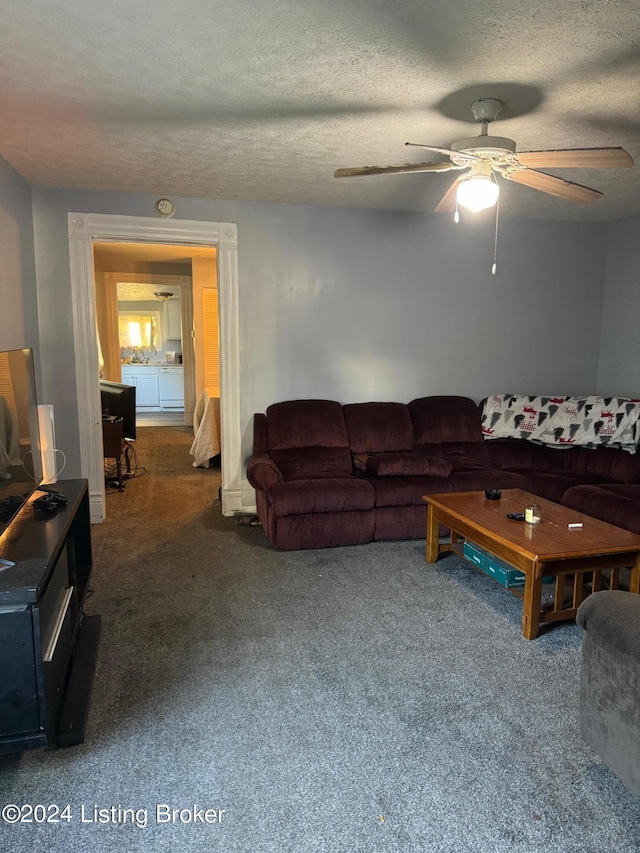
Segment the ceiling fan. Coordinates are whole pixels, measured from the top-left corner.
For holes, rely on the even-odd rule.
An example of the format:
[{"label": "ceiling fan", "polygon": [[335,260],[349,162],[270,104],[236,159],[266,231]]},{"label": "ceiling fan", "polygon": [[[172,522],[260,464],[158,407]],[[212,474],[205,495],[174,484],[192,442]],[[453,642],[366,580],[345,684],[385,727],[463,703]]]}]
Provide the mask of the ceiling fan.
[{"label": "ceiling fan", "polygon": [[465,138],[453,143],[450,148],[407,142],[406,145],[420,147],[449,157],[449,162],[418,163],[395,166],[372,166],[339,169],[333,174],[336,178],[371,175],[428,172],[464,171],[448,189],[436,208],[438,212],[457,211],[458,204],[475,211],[493,206],[497,202],[499,191],[497,176],[576,203],[590,203],[603,195],[600,191],[538,171],[536,169],[632,167],[635,162],[622,147],[551,150],[516,152],[515,140],[486,134],[488,125],[496,119],[502,107],[502,101],[492,98],[474,100],[470,107],[475,119],[482,126],[479,137]]}]

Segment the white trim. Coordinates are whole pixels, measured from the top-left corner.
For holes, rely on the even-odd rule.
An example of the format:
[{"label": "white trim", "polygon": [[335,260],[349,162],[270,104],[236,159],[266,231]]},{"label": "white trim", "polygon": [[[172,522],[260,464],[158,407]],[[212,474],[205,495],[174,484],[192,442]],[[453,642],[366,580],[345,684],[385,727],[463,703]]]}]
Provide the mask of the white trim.
[{"label": "white trim", "polygon": [[181,315],[182,337],[182,361],[184,369],[185,397],[185,425],[192,426],[196,402],[195,385],[195,356],[192,333],[194,322],[193,318],[194,308],[192,282],[189,278],[189,286],[181,287],[181,296],[182,310]]},{"label": "white trim", "polygon": [[220,223],[183,220],[164,220],[140,217],[97,214],[69,213],[68,218],[78,412],[80,443],[81,475],[89,480],[89,496],[92,522],[102,521],[105,516],[105,501],[100,399],[99,395],[93,260],[93,241],[164,243],[218,246],[217,256],[221,343],[222,512],[225,516],[246,512],[242,504],[242,464],[239,390],[240,364],[237,225],[233,223]]},{"label": "white trim", "polygon": [[[238,424],[237,449],[236,455],[224,454],[225,429],[223,425],[221,466],[222,486],[222,511],[225,516],[243,512],[242,499],[242,465],[240,423],[239,381],[240,367],[238,270],[237,226],[231,223],[220,223],[218,249],[218,276],[220,343],[220,386],[221,420],[222,425],[229,422]],[[228,278],[224,292],[220,278],[223,269],[227,272]]]}]

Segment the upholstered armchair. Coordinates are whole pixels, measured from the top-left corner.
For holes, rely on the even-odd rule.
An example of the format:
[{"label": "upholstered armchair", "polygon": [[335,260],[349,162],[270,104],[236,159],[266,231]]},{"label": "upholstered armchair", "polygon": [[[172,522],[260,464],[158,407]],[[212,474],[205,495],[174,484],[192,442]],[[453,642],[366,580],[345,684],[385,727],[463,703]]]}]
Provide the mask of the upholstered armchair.
[{"label": "upholstered armchair", "polygon": [[636,795],[640,797],[640,595],[622,591],[611,590],[593,593],[584,600],[577,613],[577,622],[585,630],[582,658],[580,708],[581,734],[603,761]]}]

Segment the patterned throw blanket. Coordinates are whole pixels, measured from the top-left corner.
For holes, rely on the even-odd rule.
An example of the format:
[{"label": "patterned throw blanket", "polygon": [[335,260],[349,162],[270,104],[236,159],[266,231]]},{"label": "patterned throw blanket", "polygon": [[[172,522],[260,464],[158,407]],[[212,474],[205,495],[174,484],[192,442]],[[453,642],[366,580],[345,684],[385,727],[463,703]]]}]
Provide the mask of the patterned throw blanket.
[{"label": "patterned throw blanket", "polygon": [[618,397],[549,397],[502,394],[489,397],[484,406],[482,421],[482,431],[486,439],[513,437],[558,446],[577,445],[591,447],[605,445],[622,449],[634,454],[637,450],[640,439],[640,400]]}]

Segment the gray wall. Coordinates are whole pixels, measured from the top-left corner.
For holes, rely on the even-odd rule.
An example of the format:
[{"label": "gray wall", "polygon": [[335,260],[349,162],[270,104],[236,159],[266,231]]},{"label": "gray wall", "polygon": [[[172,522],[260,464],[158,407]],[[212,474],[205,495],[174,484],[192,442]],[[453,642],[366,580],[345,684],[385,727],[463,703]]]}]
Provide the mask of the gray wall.
[{"label": "gray wall", "polygon": [[[238,222],[241,356],[241,415],[245,458],[251,451],[252,414],[279,400],[316,396],[340,401],[403,400],[430,394],[460,394],[479,399],[492,392],[581,394],[595,391],[605,262],[607,229],[605,224],[506,220],[501,221],[497,276],[492,276],[493,222],[454,225],[450,217],[323,207],[279,205],[177,198],[177,218]],[[152,216],[155,196],[95,191],[60,191],[34,188],[33,194],[44,356],[43,378],[48,402],[64,407],[69,415],[57,431],[58,443],[69,457],[69,476],[78,474],[75,404],[69,381],[74,369],[67,222],[68,211]]]},{"label": "gray wall", "polygon": [[633,217],[609,224],[606,271],[603,306],[602,331],[598,380],[598,392],[605,394],[616,394],[632,397],[640,397],[640,325],[638,319],[640,315],[640,217]]},{"label": "gray wall", "polygon": [[27,347],[34,348],[37,366],[39,361],[37,302],[31,198],[31,188],[6,161],[0,158],[0,350]]}]

